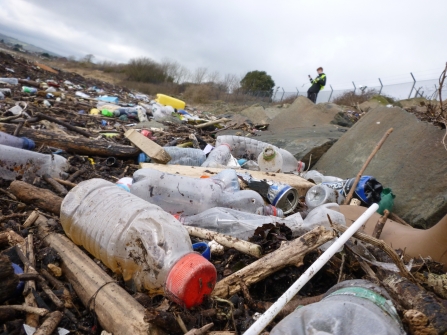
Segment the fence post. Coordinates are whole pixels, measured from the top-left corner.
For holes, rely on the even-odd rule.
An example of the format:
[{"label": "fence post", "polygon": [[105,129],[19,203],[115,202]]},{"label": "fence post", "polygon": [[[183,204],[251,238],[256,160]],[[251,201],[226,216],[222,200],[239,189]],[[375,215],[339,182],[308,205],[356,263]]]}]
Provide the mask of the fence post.
[{"label": "fence post", "polygon": [[416,80],[413,74],[410,72],[410,73],[412,77],[414,82],[413,81],[413,85],[409,95],[408,98],[409,99],[411,98],[411,94],[415,86],[416,82]]},{"label": "fence post", "polygon": [[328,101],[329,103],[330,101],[333,93],[333,89],[331,85],[330,84],[331,91]]},{"label": "fence post", "polygon": [[383,87],[383,86],[382,82],[380,78],[378,78],[379,81],[381,85],[381,87],[379,91],[379,96],[381,94]]},{"label": "fence post", "polygon": [[282,86],[281,88],[283,91],[282,98],[281,96],[280,102],[282,102],[285,92],[284,88]]},{"label": "fence post", "polygon": [[354,87],[354,94],[356,91],[356,87],[354,82],[352,82]]}]

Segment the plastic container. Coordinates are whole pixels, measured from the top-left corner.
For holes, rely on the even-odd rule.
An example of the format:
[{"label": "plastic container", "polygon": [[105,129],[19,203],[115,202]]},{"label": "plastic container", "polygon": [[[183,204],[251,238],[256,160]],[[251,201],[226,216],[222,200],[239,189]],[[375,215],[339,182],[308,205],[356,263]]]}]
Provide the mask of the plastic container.
[{"label": "plastic container", "polygon": [[131,193],[147,201],[157,205],[166,211],[172,214],[194,215],[214,207],[224,207],[252,213],[256,213],[257,209],[263,206],[264,202],[261,196],[256,192],[249,190],[241,191],[235,170],[225,170],[210,178],[202,179],[170,174],[151,169],[140,169],[134,173],[133,177],[134,181],[131,189]]},{"label": "plastic container", "polygon": [[146,109],[141,106],[136,106],[138,119],[140,122],[144,122],[148,121],[147,114],[147,113]]},{"label": "plastic container", "polygon": [[273,216],[264,216],[251,213],[248,213],[226,208],[214,207],[196,215],[188,216],[179,215],[179,221],[185,225],[203,228],[242,239],[247,240],[252,237],[256,229],[264,224],[269,224],[282,223],[289,227],[293,231],[295,231],[302,226],[303,222],[301,215],[297,213],[284,219]]},{"label": "plastic container", "polygon": [[156,103],[152,105],[152,114],[154,118],[155,121],[162,121],[171,116],[174,111],[173,109],[167,108],[166,107],[161,105],[162,104],[156,104]]},{"label": "plastic container", "polygon": [[337,203],[340,205],[342,204],[345,198],[344,196],[335,190],[328,187],[323,184],[321,185],[316,185],[310,188],[306,194],[305,199],[306,204],[309,209],[312,209],[326,203]]},{"label": "plastic container", "polygon": [[96,99],[98,100],[111,103],[116,103],[116,105],[119,101],[119,98],[117,97],[105,96],[101,96]]},{"label": "plastic container", "polygon": [[110,111],[106,109],[102,109],[101,112],[102,115],[108,117],[113,117],[115,116],[114,112]]},{"label": "plastic container", "polygon": [[298,308],[275,326],[269,335],[313,335],[317,334],[346,335],[402,335],[406,334],[403,328],[397,312],[388,293],[381,287],[365,280],[350,280],[339,283],[328,291],[323,299],[319,302]]},{"label": "plastic container", "polygon": [[20,138],[0,131],[0,144],[3,145],[22,149],[29,150],[33,150],[35,147],[35,142],[30,139],[23,137]]},{"label": "plastic container", "polygon": [[162,94],[157,94],[157,98],[155,101],[163,105],[166,105],[171,106],[176,109],[184,109],[186,105],[185,102],[175,98]]},{"label": "plastic container", "polygon": [[66,234],[75,244],[83,246],[87,251],[100,260],[114,272],[122,275],[125,281],[132,280],[137,290],[146,290],[150,294],[163,294],[170,299],[188,308],[198,305],[212,292],[216,281],[216,271],[213,265],[199,254],[194,252],[186,229],[173,217],[157,206],[151,204],[125,191],[114,184],[101,179],[90,179],[79,184],[66,195],[61,206],[61,223]]},{"label": "plastic container", "polygon": [[260,171],[269,172],[282,172],[283,160],[282,155],[276,149],[271,146],[266,146],[263,150],[259,155],[257,160]]},{"label": "plastic container", "polygon": [[78,92],[75,92],[75,95],[81,98],[87,99],[91,97],[90,96],[80,91],[76,91]]},{"label": "plastic container", "polygon": [[35,94],[36,94],[38,90],[37,89],[37,88],[32,87],[22,86],[22,92],[26,93]]},{"label": "plastic container", "polygon": [[237,136],[229,135],[224,135],[222,136],[218,136],[216,142],[216,146],[220,145],[225,143],[229,145],[233,156],[237,158],[243,158],[256,161],[258,157],[265,147],[270,146],[272,147],[280,153],[283,159],[283,166],[282,168],[283,172],[297,172],[302,166],[291,153],[283,149],[277,148],[277,147],[264,142],[259,141],[246,137]]},{"label": "plastic container", "polygon": [[198,149],[191,148],[169,147],[162,147],[171,157],[171,161],[168,162],[168,164],[177,165],[196,166],[200,166],[206,161],[206,156],[202,150]]},{"label": "plastic container", "polygon": [[16,78],[0,78],[0,82],[9,84],[10,85],[17,85],[19,84],[19,80]]},{"label": "plastic container", "polygon": [[222,144],[220,145],[215,147],[209,154],[207,158],[203,164],[200,166],[205,167],[210,167],[217,168],[226,167],[231,160],[232,158],[230,147],[228,144]]},{"label": "plastic container", "polygon": [[64,172],[69,168],[69,164],[65,158],[61,156],[44,154],[8,146],[0,145],[0,178],[8,180],[13,180],[22,175],[23,180],[27,182],[32,182],[36,175],[41,176],[45,174],[49,174],[52,177],[62,178],[68,175]]}]

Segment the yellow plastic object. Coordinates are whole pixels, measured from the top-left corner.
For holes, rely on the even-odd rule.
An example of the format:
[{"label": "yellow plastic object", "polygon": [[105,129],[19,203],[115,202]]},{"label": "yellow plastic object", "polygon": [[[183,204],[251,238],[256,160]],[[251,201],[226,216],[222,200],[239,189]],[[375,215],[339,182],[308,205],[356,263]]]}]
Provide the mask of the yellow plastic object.
[{"label": "yellow plastic object", "polygon": [[93,115],[98,115],[100,112],[98,109],[94,108],[90,110],[90,114]]},{"label": "yellow plastic object", "polygon": [[157,98],[155,101],[163,105],[167,105],[177,109],[184,109],[186,104],[185,103],[185,102],[175,98],[162,94],[157,94]]}]

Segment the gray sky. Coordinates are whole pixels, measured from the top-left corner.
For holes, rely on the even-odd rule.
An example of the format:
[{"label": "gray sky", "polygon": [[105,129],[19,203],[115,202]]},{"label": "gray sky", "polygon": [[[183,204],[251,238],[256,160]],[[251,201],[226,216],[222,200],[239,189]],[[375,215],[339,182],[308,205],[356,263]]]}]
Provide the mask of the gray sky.
[{"label": "gray sky", "polygon": [[447,0],[441,0],[359,0],[294,0],[230,0],[220,1],[198,0],[125,0],[71,0],[0,0],[0,32],[62,55],[81,57],[87,54],[94,54],[97,60],[127,62],[130,58],[149,57],[159,61],[166,57],[175,60],[192,70],[198,67],[206,67],[211,71],[240,74],[253,70],[262,70],[271,75],[277,85],[288,91],[304,90],[308,74],[315,75],[317,66],[323,66],[329,83],[336,89],[352,87],[352,80],[358,85],[375,86],[379,76],[385,84],[412,81],[409,72],[413,72],[417,79],[437,79],[447,60],[447,44],[444,39],[447,31]]}]

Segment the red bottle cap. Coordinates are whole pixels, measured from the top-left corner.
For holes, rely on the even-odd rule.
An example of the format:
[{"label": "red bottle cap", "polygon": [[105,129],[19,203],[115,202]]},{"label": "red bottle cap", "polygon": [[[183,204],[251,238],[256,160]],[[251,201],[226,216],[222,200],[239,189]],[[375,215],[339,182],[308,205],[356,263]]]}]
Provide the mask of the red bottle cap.
[{"label": "red bottle cap", "polygon": [[215,267],[201,255],[197,253],[189,253],[182,257],[173,267],[169,273],[166,281],[165,288],[166,295],[172,300],[181,305],[187,308],[190,308],[201,304],[206,296],[210,295],[214,288],[217,278],[217,273]]}]

